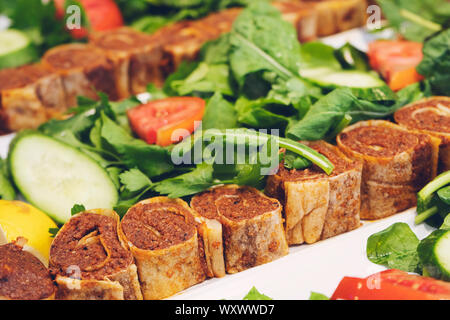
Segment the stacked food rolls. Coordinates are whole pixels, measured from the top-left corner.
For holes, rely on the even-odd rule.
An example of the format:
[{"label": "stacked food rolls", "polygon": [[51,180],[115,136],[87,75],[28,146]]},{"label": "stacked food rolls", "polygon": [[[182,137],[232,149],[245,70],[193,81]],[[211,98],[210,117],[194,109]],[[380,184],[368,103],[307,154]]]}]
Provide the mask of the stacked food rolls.
[{"label": "stacked food rolls", "polygon": [[123,218],[120,227],[120,233],[131,251],[136,261],[144,299],[148,300],[163,299],[205,280],[205,276],[203,251],[197,235],[197,224],[190,208],[187,203],[180,199],[171,199],[164,197],[154,197],[140,202],[130,208]]},{"label": "stacked food rolls", "polygon": [[19,237],[16,241],[9,243],[4,243],[0,238],[0,300],[51,300],[55,298],[56,286],[55,286],[48,270],[42,262],[25,248],[26,239]]},{"label": "stacked food rolls", "polygon": [[123,27],[115,30],[98,33],[93,35],[91,39],[91,44],[103,50],[106,54],[109,60],[113,62],[118,99],[122,99],[144,92],[148,84],[152,83],[157,86],[161,86],[164,80],[159,65],[162,59],[162,51],[159,42],[149,35],[139,32],[127,27]]},{"label": "stacked food rolls", "polygon": [[205,249],[206,255],[211,255],[210,264],[208,268],[215,276],[224,276],[224,268],[227,273],[236,273],[277,259],[288,254],[288,245],[285,236],[281,214],[282,206],[276,199],[270,198],[254,188],[248,187],[241,187],[234,185],[227,185],[214,188],[193,197],[191,205],[197,217],[206,224],[202,237],[205,241]]},{"label": "stacked food rolls", "polygon": [[136,268],[132,254],[126,247],[118,232],[120,218],[114,211],[97,209],[85,211],[75,215],[60,229],[52,243],[50,251],[50,270],[54,276],[58,288],[56,298],[66,300],[142,300],[142,296]]},{"label": "stacked food rolls", "polygon": [[214,13],[205,18],[194,21],[184,21],[164,27],[155,32],[152,37],[161,43],[161,48],[163,52],[163,57],[161,61],[161,68],[164,75],[166,77],[175,71],[183,61],[192,61],[196,59],[202,46],[207,42],[219,38],[221,34],[230,32],[233,22],[241,12],[241,9],[237,8],[222,11],[218,13]]},{"label": "stacked food rolls", "polygon": [[[230,8],[194,21],[182,21],[167,26],[150,35],[124,28],[92,35],[88,44],[71,44],[54,47],[45,54],[41,64],[29,67],[15,68],[0,72],[0,132],[8,132],[37,127],[48,119],[62,116],[67,109],[76,105],[77,95],[97,99],[97,92],[105,92],[112,101],[144,92],[148,82],[160,87],[166,77],[175,71],[182,61],[196,59],[205,42],[216,39],[222,34],[230,31],[233,23],[241,11],[241,8]],[[353,27],[362,26],[365,21],[365,0],[331,0],[305,3],[304,1],[276,1],[272,4],[279,9],[284,19],[292,23],[297,30],[300,41],[308,41]],[[12,82],[1,80],[10,78],[16,79]]]},{"label": "stacked food rolls", "polygon": [[60,77],[46,69],[40,64],[33,64],[20,67],[0,70],[0,131],[17,131],[24,128],[35,128],[40,124],[52,118],[57,116],[66,110],[66,106],[63,85]]},{"label": "stacked food rolls", "polygon": [[416,202],[416,192],[436,176],[438,150],[440,141],[428,135],[409,131],[400,126],[387,121],[379,120],[371,120],[357,123],[345,129],[337,138],[337,143],[340,149],[349,157],[363,162],[361,197],[361,218],[370,220],[383,218],[415,206]]},{"label": "stacked food rolls", "polygon": [[77,97],[81,95],[93,99],[97,99],[97,91],[105,92],[113,101],[118,98],[114,75],[114,66],[103,51],[93,46],[84,44],[68,44],[55,47],[46,52],[42,59],[42,64],[49,70],[61,76],[64,89],[66,106],[73,107],[77,105]]},{"label": "stacked food rolls", "polygon": [[444,172],[450,170],[450,97],[437,96],[421,100],[408,105],[397,111],[394,115],[395,122],[408,130],[417,131],[440,139],[439,159],[438,172]]},{"label": "stacked food rolls", "polygon": [[277,173],[268,177],[265,192],[270,196],[277,198],[283,205],[287,240],[290,245],[306,243],[313,243],[358,228],[360,224],[360,195],[362,164],[359,160],[354,161],[345,156],[338,148],[323,141],[304,142],[315,150],[324,155],[333,163],[334,167],[333,173],[328,176],[321,169],[314,166],[301,170],[294,169],[290,170],[281,164]]}]

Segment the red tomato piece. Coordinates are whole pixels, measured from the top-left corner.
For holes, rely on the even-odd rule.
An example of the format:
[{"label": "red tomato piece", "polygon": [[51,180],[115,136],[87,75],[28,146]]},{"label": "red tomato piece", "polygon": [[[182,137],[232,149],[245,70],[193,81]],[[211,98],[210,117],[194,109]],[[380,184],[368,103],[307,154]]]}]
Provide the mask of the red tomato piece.
[{"label": "red tomato piece", "polygon": [[343,278],[331,298],[333,300],[450,300],[450,283],[426,277],[411,274],[398,270],[392,269],[375,274],[367,278],[357,278],[347,277]]},{"label": "red tomato piece", "polygon": [[386,80],[393,90],[398,90],[423,79],[415,70],[416,66],[423,60],[423,44],[418,42],[389,40],[380,40],[370,43],[368,53],[369,61],[373,69],[377,70]]},{"label": "red tomato piece", "polygon": [[[123,18],[119,8],[114,0],[78,0],[83,7],[90,25],[92,31],[104,31],[114,29],[123,26],[124,24]],[[57,16],[61,18],[64,17],[65,9],[64,10],[66,0],[54,0],[57,11]],[[84,38],[88,35],[88,30],[82,28],[78,29],[70,30],[73,37],[77,39]]]},{"label": "red tomato piece", "polygon": [[[131,126],[134,132],[143,140],[150,144],[156,144],[162,146],[166,146],[180,141],[189,134],[193,133],[196,128],[196,122],[202,119],[205,109],[205,100],[194,97],[173,97],[164,99],[152,101],[129,110],[127,114]],[[186,134],[172,139],[172,135],[176,129],[185,129]]]}]

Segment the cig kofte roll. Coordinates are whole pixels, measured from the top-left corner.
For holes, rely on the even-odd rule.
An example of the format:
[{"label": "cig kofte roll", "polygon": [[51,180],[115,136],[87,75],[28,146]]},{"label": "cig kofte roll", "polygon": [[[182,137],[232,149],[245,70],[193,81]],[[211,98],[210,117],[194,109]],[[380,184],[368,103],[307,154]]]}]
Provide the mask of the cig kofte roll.
[{"label": "cig kofte roll", "polygon": [[55,296],[56,288],[48,270],[40,260],[31,253],[23,249],[27,239],[19,238],[16,241],[1,245],[0,243],[0,300],[52,300]]},{"label": "cig kofte roll", "polygon": [[50,251],[50,270],[55,277],[58,288],[56,298],[66,300],[143,300],[138,279],[136,266],[132,255],[118,235],[118,230],[120,218],[114,211],[98,209],[85,211],[75,215],[60,229],[52,243]]},{"label": "cig kofte roll", "polygon": [[[213,188],[194,197],[191,201],[191,206],[199,219],[206,223],[206,233],[202,236],[206,239],[205,252],[208,260],[211,264],[207,267],[217,276],[224,276],[220,254],[222,246],[224,266],[227,273],[235,273],[273,261],[288,254],[288,247],[283,227],[283,220],[281,216],[282,207],[278,200],[266,196],[255,188],[233,185],[226,185]],[[222,237],[223,242],[219,243]]]},{"label": "cig kofte roll", "polygon": [[180,199],[172,199],[165,197],[156,197],[139,202],[130,208],[122,219],[120,230],[121,235],[126,241],[136,261],[144,299],[149,300],[164,299],[205,280],[205,272],[203,262],[203,252],[197,234],[197,224],[187,203]]},{"label": "cig kofte roll", "polygon": [[450,98],[437,96],[421,100],[408,105],[402,108],[395,113],[394,116],[395,121],[401,126],[414,131],[418,131],[438,138],[441,140],[439,152],[439,159],[438,172],[444,172],[450,170]]},{"label": "cig kofte roll", "polygon": [[107,94],[110,100],[117,100],[118,97],[114,74],[114,66],[103,51],[89,44],[73,43],[57,46],[46,52],[42,58],[42,65],[49,70],[60,75],[63,83],[67,107],[73,107],[77,105],[77,96],[84,96],[93,99],[97,99],[97,92],[102,92]]},{"label": "cig kofte roll", "polygon": [[285,225],[287,240],[290,245],[306,243],[312,243],[335,236],[339,234],[353,230],[360,226],[360,192],[362,164],[358,161],[353,161],[346,156],[336,147],[323,141],[304,142],[310,147],[327,157],[334,164],[334,169],[331,175],[328,175],[315,165],[302,170],[287,169],[282,162],[277,173],[268,177],[265,192],[270,196],[277,198],[283,205],[284,209]]},{"label": "cig kofte roll", "polygon": [[32,64],[14,68],[9,68],[0,70],[0,133],[36,128],[47,120],[61,115],[66,111],[65,96],[62,81],[59,75],[48,70],[39,64]]},{"label": "cig kofte roll", "polygon": [[159,65],[162,58],[162,51],[160,43],[150,36],[127,27],[117,29],[94,34],[91,39],[91,44],[103,50],[114,65],[115,80],[119,98],[123,99],[133,95],[145,92],[148,84],[152,83],[158,86],[162,85],[164,80]]},{"label": "cig kofte roll", "polygon": [[436,173],[439,140],[427,135],[409,131],[391,122],[380,120],[372,120],[357,123],[345,129],[337,138],[338,147],[350,157],[362,161],[363,165],[361,195],[361,219],[376,219],[383,218],[415,206],[416,202],[416,192],[433,179]]}]

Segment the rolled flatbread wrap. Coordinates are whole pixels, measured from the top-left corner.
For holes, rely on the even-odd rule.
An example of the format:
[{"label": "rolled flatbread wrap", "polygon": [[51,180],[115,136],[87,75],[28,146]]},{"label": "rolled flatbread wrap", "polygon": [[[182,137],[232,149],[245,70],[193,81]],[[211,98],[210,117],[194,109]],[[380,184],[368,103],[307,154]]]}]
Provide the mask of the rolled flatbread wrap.
[{"label": "rolled flatbread wrap", "polygon": [[97,99],[97,92],[99,91],[107,94],[110,100],[117,100],[118,97],[114,74],[114,67],[111,61],[108,60],[106,54],[101,50],[91,45],[73,43],[75,44],[69,44],[57,46],[46,52],[42,58],[42,64],[50,71],[57,73],[61,76],[64,88],[66,103],[67,106],[72,107],[77,105],[77,96],[85,96],[92,99]]},{"label": "rolled flatbread wrap", "polygon": [[439,140],[425,134],[412,132],[390,122],[381,120],[371,120],[358,123],[345,129],[337,138],[338,147],[348,156],[363,162],[361,197],[361,219],[376,219],[383,218],[415,206],[416,200],[416,192],[435,177],[437,165],[437,157],[439,145]]},{"label": "rolled flatbread wrap", "polygon": [[326,175],[321,169],[315,166],[301,170],[294,169],[290,170],[281,164],[277,173],[268,177],[265,191],[268,195],[276,198],[283,204],[287,239],[290,245],[306,243],[312,243],[335,236],[339,234],[353,230],[360,226],[360,194],[362,167],[362,162],[354,161],[345,156],[338,148],[323,141],[304,143],[325,156],[334,164],[334,170],[330,176]]},{"label": "rolled flatbread wrap", "polygon": [[134,95],[145,92],[148,84],[152,83],[157,86],[161,86],[164,80],[160,71],[159,64],[162,58],[162,52],[160,44],[150,36],[127,27],[121,28],[94,34],[91,39],[91,44],[103,50],[114,65],[115,80],[119,98],[122,99]]},{"label": "rolled flatbread wrap", "polygon": [[73,300],[142,300],[142,295],[139,284],[136,266],[132,255],[118,235],[119,217],[113,210],[87,210],[86,211],[73,216],[60,230],[52,243],[50,251],[50,268],[55,277],[58,288],[56,299]]},{"label": "rolled flatbread wrap", "polygon": [[450,170],[450,97],[432,97],[430,98],[424,99],[406,106],[399,110],[394,115],[395,121],[401,126],[414,131],[418,131],[438,138],[441,140],[439,152],[439,157],[438,172],[444,172]]},{"label": "rolled flatbread wrap", "polygon": [[180,199],[171,199],[164,197],[156,197],[139,202],[130,208],[122,219],[120,231],[135,258],[144,299],[149,300],[163,299],[173,295],[189,287],[205,280],[205,273],[201,257],[202,253],[199,244],[197,233],[197,224],[187,203]]},{"label": "rolled flatbread wrap", "polygon": [[[270,198],[254,188],[248,187],[241,187],[234,185],[227,185],[213,188],[193,198],[191,204],[197,215],[203,217],[204,221],[213,221],[220,222],[222,229],[223,246],[225,269],[227,273],[236,273],[277,259],[288,254],[288,247],[283,227],[283,221],[281,215],[282,208],[278,200]],[[214,235],[207,240],[213,244],[213,250],[209,250],[210,256],[208,260],[212,260],[212,269],[221,271],[220,276],[224,275],[220,257],[220,227],[215,227],[208,230]]]},{"label": "rolled flatbread wrap", "polygon": [[48,270],[40,260],[28,251],[24,250],[24,246],[27,241],[23,238],[18,238],[15,242],[4,244],[0,246],[0,300],[49,300],[54,299],[56,290],[54,283]]},{"label": "rolled flatbread wrap", "polygon": [[16,131],[35,128],[51,118],[60,116],[66,109],[64,91],[61,78],[58,74],[50,72],[39,64],[33,64],[20,67],[0,70],[0,132],[6,133],[12,131]]}]

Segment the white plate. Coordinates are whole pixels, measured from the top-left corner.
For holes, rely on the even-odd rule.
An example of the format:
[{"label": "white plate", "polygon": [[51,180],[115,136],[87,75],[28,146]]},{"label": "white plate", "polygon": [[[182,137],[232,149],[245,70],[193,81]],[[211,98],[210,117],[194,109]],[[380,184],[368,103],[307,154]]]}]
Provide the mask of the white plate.
[{"label": "white plate", "polygon": [[[365,277],[384,269],[383,267],[371,263],[366,256],[366,243],[369,236],[388,227],[396,222],[407,222],[420,239],[431,233],[432,229],[424,224],[415,227],[413,220],[416,214],[415,208],[402,213],[376,222],[367,222],[360,228],[351,232],[311,245],[303,245],[291,247],[288,255],[276,261],[233,275],[228,275],[220,279],[211,279],[188,289],[170,298],[173,299],[200,300],[236,299],[241,300],[254,285],[261,292],[275,299],[308,299],[311,291],[320,292],[330,297],[339,282],[344,276]],[[374,40],[374,36],[359,29],[355,29],[330,37],[322,39],[325,43],[338,48],[348,42],[362,50],[366,50],[368,42]],[[2,158],[6,157],[9,144],[14,135],[0,136],[0,154]]]}]

